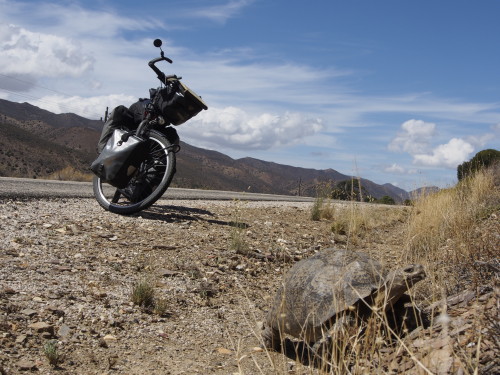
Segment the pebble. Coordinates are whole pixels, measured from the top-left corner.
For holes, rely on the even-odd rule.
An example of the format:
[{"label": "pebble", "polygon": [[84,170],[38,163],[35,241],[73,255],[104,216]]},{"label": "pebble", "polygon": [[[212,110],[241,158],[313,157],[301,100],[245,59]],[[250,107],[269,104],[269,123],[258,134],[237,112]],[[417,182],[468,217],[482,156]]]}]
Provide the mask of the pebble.
[{"label": "pebble", "polygon": [[31,328],[40,333],[45,332],[47,332],[53,334],[54,332],[54,326],[42,321],[43,322],[38,322],[30,324],[28,327]]},{"label": "pebble", "polygon": [[19,312],[30,317],[34,316],[35,315],[39,313],[35,310],[27,308],[28,309],[24,309]]},{"label": "pebble", "polygon": [[233,352],[234,351],[225,348],[219,347],[221,348],[217,348],[217,352],[220,354],[229,355],[227,354],[232,354]]},{"label": "pebble", "polygon": [[4,287],[0,290],[0,294],[4,294],[11,295],[16,294],[16,292],[13,288],[9,287]]},{"label": "pebble", "polygon": [[18,336],[17,335],[15,342],[18,344],[22,344],[26,341],[27,337],[28,336],[23,334]]},{"label": "pebble", "polygon": [[57,332],[59,337],[64,338],[68,337],[70,333],[71,332],[70,327],[65,324],[64,324],[59,327],[58,332]]},{"label": "pebble", "polygon": [[24,359],[22,359],[16,363],[16,367],[21,371],[35,371],[37,370],[37,366],[35,362],[28,360]]}]

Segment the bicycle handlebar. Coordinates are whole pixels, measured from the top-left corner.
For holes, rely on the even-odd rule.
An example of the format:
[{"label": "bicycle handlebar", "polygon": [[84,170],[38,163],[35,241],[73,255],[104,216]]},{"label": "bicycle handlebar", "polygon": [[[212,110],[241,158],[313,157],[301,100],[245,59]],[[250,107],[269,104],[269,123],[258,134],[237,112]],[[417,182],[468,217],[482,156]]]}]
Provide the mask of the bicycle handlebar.
[{"label": "bicycle handlebar", "polygon": [[165,75],[160,69],[155,66],[156,63],[160,61],[166,61],[169,63],[173,63],[173,61],[169,58],[164,56],[162,50],[161,57],[156,58],[151,60],[148,64],[153,71],[157,74],[157,78],[163,83],[166,83],[167,78],[171,78],[173,76],[165,76]]}]

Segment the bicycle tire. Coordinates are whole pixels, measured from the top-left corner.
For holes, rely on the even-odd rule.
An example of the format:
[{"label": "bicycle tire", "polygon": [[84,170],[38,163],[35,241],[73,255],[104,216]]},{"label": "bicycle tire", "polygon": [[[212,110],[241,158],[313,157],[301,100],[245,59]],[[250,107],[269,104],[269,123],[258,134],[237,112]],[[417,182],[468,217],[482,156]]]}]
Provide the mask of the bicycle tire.
[{"label": "bicycle tire", "polygon": [[135,175],[124,189],[118,189],[106,183],[96,176],[93,179],[93,187],[94,195],[97,201],[105,210],[122,215],[128,215],[139,212],[149,207],[157,201],[165,192],[169,186],[175,173],[176,157],[173,146],[170,141],[160,133],[152,130],[149,134],[143,160],[140,165]]}]

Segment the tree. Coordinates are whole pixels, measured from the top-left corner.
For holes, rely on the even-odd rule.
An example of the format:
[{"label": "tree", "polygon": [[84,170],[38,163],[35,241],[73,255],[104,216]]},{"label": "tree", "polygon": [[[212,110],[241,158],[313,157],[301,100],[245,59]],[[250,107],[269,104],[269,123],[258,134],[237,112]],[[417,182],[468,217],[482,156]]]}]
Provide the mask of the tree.
[{"label": "tree", "polygon": [[360,181],[356,179],[351,179],[338,182],[335,186],[331,193],[331,199],[346,200],[360,201],[362,200],[366,202],[370,201],[371,197],[368,192],[364,186],[360,186]]},{"label": "tree", "polygon": [[469,161],[463,163],[457,167],[457,177],[459,181],[467,177],[472,175],[478,171],[491,165],[495,162],[500,160],[500,151],[493,149],[487,149],[479,152]]},{"label": "tree", "polygon": [[377,200],[378,203],[384,204],[393,205],[395,204],[395,200],[391,197],[387,195],[384,196]]}]

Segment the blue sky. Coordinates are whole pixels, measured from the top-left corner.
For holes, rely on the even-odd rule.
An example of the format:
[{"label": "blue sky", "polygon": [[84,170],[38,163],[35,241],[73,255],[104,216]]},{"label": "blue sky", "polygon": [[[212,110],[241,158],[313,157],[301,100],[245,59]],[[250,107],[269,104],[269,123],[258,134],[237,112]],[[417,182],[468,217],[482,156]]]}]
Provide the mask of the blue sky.
[{"label": "blue sky", "polygon": [[106,106],[129,105],[158,84],[146,62],[159,53],[151,44],[154,38],[162,38],[166,55],[175,60],[173,65],[163,65],[164,71],[181,75],[185,83],[204,98],[210,109],[178,128],[181,139],[193,145],[217,150],[235,158],[248,156],[284,164],[317,169],[332,168],[342,173],[364,177],[378,183],[392,183],[408,191],[424,185],[451,186],[456,180],[456,167],[482,149],[500,147],[500,0],[471,1],[451,0],[432,1],[374,0],[343,1],[245,0],[82,1],[22,1],[0,0],[0,98],[22,102],[26,101],[54,112],[74,112],[89,118],[100,118]]}]

